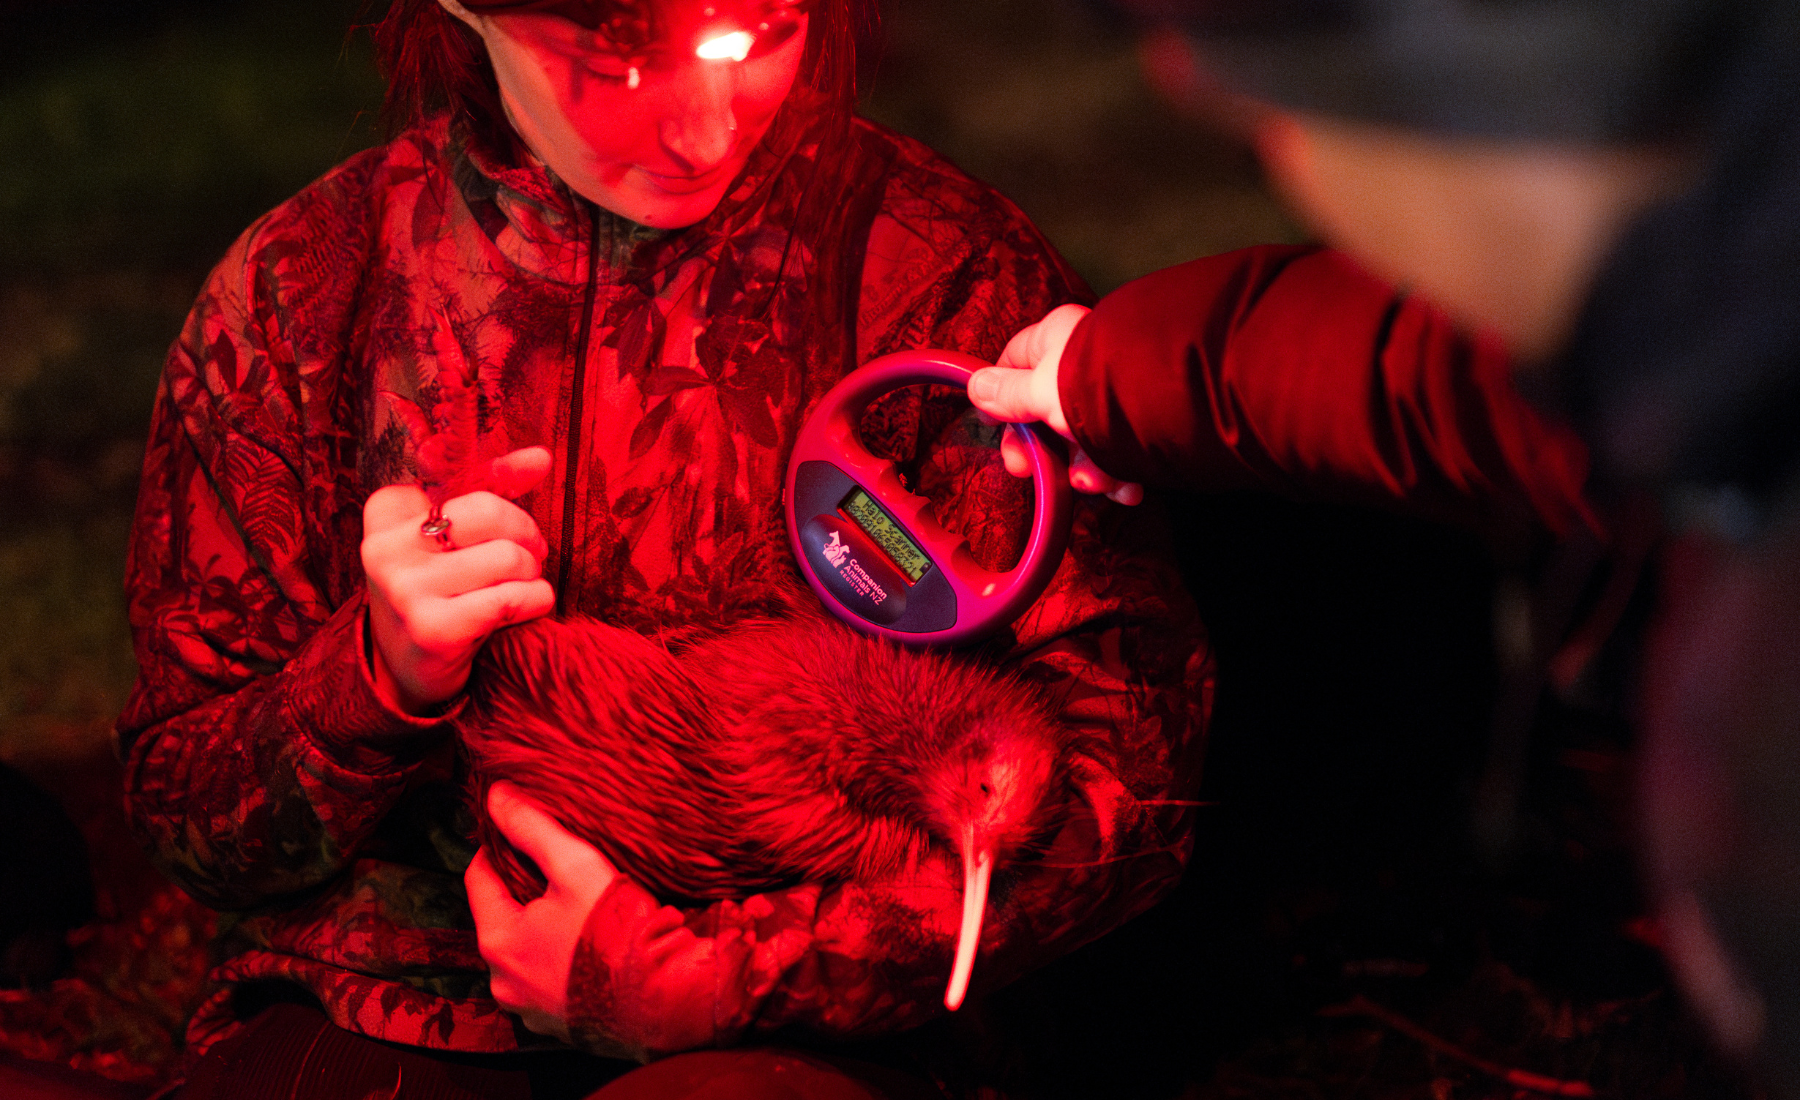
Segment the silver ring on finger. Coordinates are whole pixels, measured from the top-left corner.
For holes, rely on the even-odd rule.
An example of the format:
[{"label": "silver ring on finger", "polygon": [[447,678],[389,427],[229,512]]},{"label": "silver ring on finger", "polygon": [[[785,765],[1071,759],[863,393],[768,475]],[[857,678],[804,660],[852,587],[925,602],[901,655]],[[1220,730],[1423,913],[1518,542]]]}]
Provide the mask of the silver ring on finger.
[{"label": "silver ring on finger", "polygon": [[420,527],[420,534],[424,537],[434,540],[443,552],[457,549],[451,535],[452,521],[435,505],[430,514]]}]

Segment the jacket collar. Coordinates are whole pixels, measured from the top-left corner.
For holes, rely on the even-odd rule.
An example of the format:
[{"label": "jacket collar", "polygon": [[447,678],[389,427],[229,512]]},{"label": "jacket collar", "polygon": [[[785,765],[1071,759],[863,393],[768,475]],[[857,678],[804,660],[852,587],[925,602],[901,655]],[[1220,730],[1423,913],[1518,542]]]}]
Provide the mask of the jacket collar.
[{"label": "jacket collar", "polygon": [[543,260],[535,264],[517,256],[524,265],[556,278],[579,279],[564,264],[584,251],[592,217],[601,217],[602,238],[612,241],[611,261],[644,277],[715,249],[728,238],[760,221],[796,156],[809,157],[817,148],[820,131],[831,113],[822,94],[798,83],[766,136],[719,207],[697,225],[670,231],[654,230],[607,211],[574,193],[507,128],[484,127],[440,117],[431,125],[459,191],[485,233],[499,244],[508,230]]}]

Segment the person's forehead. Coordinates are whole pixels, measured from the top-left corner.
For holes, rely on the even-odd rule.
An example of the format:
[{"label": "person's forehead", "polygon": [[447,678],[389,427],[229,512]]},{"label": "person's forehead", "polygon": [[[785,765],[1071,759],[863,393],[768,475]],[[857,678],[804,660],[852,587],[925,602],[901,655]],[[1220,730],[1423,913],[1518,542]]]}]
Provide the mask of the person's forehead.
[{"label": "person's forehead", "polygon": [[800,13],[810,8],[814,0],[462,0],[467,9],[485,14],[529,13],[561,16],[590,29],[606,27],[635,31],[641,37],[681,34],[712,23],[749,24],[765,21],[772,12]]}]

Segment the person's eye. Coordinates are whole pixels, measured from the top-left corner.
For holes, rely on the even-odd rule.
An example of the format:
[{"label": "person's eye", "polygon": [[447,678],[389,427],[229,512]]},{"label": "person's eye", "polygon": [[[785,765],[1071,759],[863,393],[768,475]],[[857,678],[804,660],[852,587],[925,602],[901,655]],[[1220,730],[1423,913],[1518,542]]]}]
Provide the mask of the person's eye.
[{"label": "person's eye", "polygon": [[641,62],[635,65],[632,60],[614,52],[588,52],[581,57],[581,64],[592,75],[608,81],[626,82],[631,78],[633,73],[642,67]]}]

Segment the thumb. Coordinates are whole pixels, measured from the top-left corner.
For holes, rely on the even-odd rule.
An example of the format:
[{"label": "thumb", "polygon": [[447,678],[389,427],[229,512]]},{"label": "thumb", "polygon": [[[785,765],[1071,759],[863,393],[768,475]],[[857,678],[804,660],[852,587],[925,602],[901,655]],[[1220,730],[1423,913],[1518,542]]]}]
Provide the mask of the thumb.
[{"label": "thumb", "polygon": [[487,806],[492,822],[508,841],[533,860],[544,873],[552,889],[587,879],[600,879],[603,886],[616,872],[597,849],[565,829],[548,813],[508,783],[495,783],[490,789]]},{"label": "thumb", "polygon": [[514,499],[536,486],[549,471],[552,461],[551,453],[541,445],[517,449],[490,462],[487,484],[491,492],[508,499]]},{"label": "thumb", "polygon": [[1061,436],[1073,439],[1060,403],[1059,384],[1060,359],[1072,333],[1089,311],[1084,307],[1072,304],[1055,308],[1040,321],[1017,332],[1007,344],[994,367],[975,371],[968,386],[970,399],[979,411],[997,420],[1013,422],[1040,421]]},{"label": "thumb", "polygon": [[516,921],[516,914],[523,907],[512,895],[495,869],[486,846],[478,849],[464,875],[465,890],[472,911],[486,916],[490,914]]},{"label": "thumb", "polygon": [[1000,367],[988,367],[976,371],[971,377],[968,386],[969,398],[976,408],[1000,421],[1017,423],[1043,420],[1043,412],[1033,405],[1032,371]]}]

